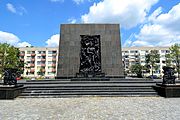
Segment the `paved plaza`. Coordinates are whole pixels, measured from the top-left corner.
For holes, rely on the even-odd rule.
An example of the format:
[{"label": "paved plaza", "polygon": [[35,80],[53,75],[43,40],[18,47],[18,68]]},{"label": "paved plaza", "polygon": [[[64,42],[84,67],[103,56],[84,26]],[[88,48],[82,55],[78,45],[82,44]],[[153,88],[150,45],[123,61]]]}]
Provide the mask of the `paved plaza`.
[{"label": "paved plaza", "polygon": [[180,120],[180,98],[170,98],[166,99],[161,97],[82,97],[80,98],[30,98],[26,99],[22,98],[18,98],[14,100],[0,100],[0,120],[133,120],[172,120]]}]

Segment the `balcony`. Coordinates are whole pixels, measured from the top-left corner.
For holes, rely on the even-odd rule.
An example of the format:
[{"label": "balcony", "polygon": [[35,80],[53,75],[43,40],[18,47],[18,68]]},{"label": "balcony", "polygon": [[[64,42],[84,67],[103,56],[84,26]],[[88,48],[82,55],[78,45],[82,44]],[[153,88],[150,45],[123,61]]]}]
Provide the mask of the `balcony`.
[{"label": "balcony", "polygon": [[56,66],[56,64],[52,64],[52,66]]},{"label": "balcony", "polygon": [[19,56],[26,56],[24,55],[26,54],[23,53],[19,54]]},{"label": "balcony", "polygon": [[41,61],[46,61],[46,59],[41,59]]},{"label": "balcony", "polygon": [[56,58],[53,58],[52,61],[56,61]]},{"label": "balcony", "polygon": [[58,53],[53,53],[52,56],[56,56],[57,54]]},{"label": "balcony", "polygon": [[42,68],[43,67],[47,66],[45,64],[41,64]]},{"label": "balcony", "polygon": [[45,69],[41,69],[41,72],[45,72]]},{"label": "balcony", "polygon": [[30,64],[30,67],[34,67],[36,65],[34,64]]},{"label": "balcony", "polygon": [[44,53],[42,54],[40,55],[42,56],[46,56],[46,54]]},{"label": "balcony", "polygon": [[21,57],[20,61],[24,61],[23,57],[22,59]]},{"label": "balcony", "polygon": [[34,57],[32,60],[31,58],[31,61],[35,61]]},{"label": "balcony", "polygon": [[33,53],[32,52],[31,56],[35,56],[37,54]]},{"label": "balcony", "polygon": [[33,73],[35,72],[35,69],[31,69],[30,72]]},{"label": "balcony", "polygon": [[52,72],[56,72],[56,69],[52,69]]}]

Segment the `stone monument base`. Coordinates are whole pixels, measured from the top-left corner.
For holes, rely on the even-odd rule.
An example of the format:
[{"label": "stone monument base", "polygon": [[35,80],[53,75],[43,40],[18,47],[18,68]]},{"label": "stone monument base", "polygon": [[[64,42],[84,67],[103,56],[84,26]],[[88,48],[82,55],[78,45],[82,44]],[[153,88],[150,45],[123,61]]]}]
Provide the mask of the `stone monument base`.
[{"label": "stone monument base", "polygon": [[22,91],[25,87],[22,86],[24,85],[0,85],[0,99],[13,99],[17,97]]},{"label": "stone monument base", "polygon": [[157,91],[158,95],[159,95],[163,97],[169,98],[176,97],[180,97],[180,84],[165,84],[167,85],[159,84],[155,84],[157,85],[153,88]]}]

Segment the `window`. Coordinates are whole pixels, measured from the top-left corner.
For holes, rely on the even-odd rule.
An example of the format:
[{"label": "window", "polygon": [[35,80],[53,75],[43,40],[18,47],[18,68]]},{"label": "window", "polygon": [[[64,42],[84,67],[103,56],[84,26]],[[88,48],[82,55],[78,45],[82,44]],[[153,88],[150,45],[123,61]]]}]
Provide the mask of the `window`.
[{"label": "window", "polygon": [[38,54],[45,54],[47,52],[45,51],[38,51]]},{"label": "window", "polygon": [[41,63],[41,61],[37,61],[37,65],[40,65]]},{"label": "window", "polygon": [[48,66],[48,70],[49,69],[55,68],[52,66]]},{"label": "window", "polygon": [[48,51],[48,54],[52,54],[54,52],[52,51]]},{"label": "window", "polygon": [[27,51],[27,54],[31,54],[31,51]]},{"label": "window", "polygon": [[26,52],[24,51],[20,51],[20,54],[24,54]]},{"label": "window", "polygon": [[125,58],[128,58],[130,56],[125,56]]},{"label": "window", "polygon": [[166,50],[161,50],[161,53],[166,53]]},{"label": "window", "polygon": [[170,53],[170,51],[168,50],[166,50],[166,53]]},{"label": "window", "polygon": [[129,53],[129,51],[125,51],[125,53]]},{"label": "window", "polygon": [[35,54],[35,51],[27,51],[27,54]]},{"label": "window", "polygon": [[48,75],[54,75],[56,73],[50,72],[48,72]]},{"label": "window", "polygon": [[30,60],[31,58],[31,56],[27,56],[27,60]]},{"label": "window", "polygon": [[55,50],[51,52],[54,54],[56,54],[58,52]]}]

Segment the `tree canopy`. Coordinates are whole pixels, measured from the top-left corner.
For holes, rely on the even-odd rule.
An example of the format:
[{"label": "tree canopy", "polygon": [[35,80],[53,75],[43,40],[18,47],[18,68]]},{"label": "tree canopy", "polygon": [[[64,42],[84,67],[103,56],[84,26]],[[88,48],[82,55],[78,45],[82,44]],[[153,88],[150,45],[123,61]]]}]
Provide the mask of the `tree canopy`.
[{"label": "tree canopy", "polygon": [[[173,66],[176,70],[178,74],[178,78],[180,79],[180,74],[179,76],[180,72],[180,44],[176,44],[172,45],[169,49],[170,49],[170,53],[166,55],[166,65],[169,66]],[[174,62],[175,62],[175,66],[171,63]]]},{"label": "tree canopy", "polygon": [[152,74],[153,77],[153,73],[154,69],[157,70],[158,69],[157,62],[158,64],[160,60],[160,56],[157,50],[151,50],[149,54],[147,54],[145,60],[146,58],[145,62],[146,60],[146,66],[150,66]]},{"label": "tree canopy", "polygon": [[130,69],[131,72],[136,74],[138,76],[136,77],[142,78],[142,72],[143,66],[140,64],[135,64],[131,66]]},{"label": "tree canopy", "polygon": [[3,71],[5,68],[17,68],[19,72],[22,72],[23,62],[20,61],[19,57],[19,53],[20,53],[19,49],[6,43],[0,43],[0,62],[1,60],[0,65],[0,74],[2,77]]}]

